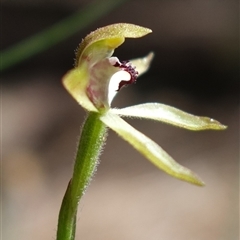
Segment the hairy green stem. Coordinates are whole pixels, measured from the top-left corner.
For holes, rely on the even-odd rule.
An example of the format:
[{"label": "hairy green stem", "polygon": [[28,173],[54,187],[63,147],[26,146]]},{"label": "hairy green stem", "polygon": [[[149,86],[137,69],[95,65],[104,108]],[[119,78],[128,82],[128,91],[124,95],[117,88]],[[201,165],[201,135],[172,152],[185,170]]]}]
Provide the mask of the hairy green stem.
[{"label": "hairy green stem", "polygon": [[93,113],[92,111],[89,115],[84,124],[81,135],[77,151],[73,173],[72,179],[70,181],[63,199],[59,215],[58,223],[57,236],[57,240],[75,240],[75,235],[76,222],[77,210],[79,201],[83,195],[95,171],[98,164],[98,159],[106,139],[106,128],[104,124],[100,121],[99,117],[99,113]]}]

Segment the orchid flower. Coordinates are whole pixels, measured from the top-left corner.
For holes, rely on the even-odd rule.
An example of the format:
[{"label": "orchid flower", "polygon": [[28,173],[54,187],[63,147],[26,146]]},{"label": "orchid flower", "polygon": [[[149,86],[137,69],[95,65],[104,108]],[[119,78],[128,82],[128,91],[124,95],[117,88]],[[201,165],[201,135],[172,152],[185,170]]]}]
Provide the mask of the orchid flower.
[{"label": "orchid flower", "polygon": [[[128,124],[122,117],[138,118],[142,118],[160,121],[190,130],[202,130],[209,129],[220,130],[227,127],[212,118],[195,116],[172,107],[159,103],[146,103],[119,109],[115,108],[111,108],[112,101],[118,92],[125,86],[136,82],[137,77],[141,75],[147,71],[153,58],[153,53],[149,53],[147,56],[129,61],[121,61],[116,57],[112,56],[115,49],[121,45],[125,40],[125,38],[140,38],[152,32],[150,29],[132,24],[123,23],[119,23],[100,28],[92,32],[83,39],[77,50],[75,68],[69,71],[63,78],[63,83],[66,89],[72,96],[89,114],[82,131],[72,181],[70,182],[71,190],[67,190],[66,194],[73,196],[78,189],[82,189],[80,195],[82,195],[88,184],[96,168],[98,155],[106,138],[106,127],[110,128],[130,144],[156,166],[172,176],[177,178],[200,186],[204,184],[196,174],[179,164],[156,143],[152,140]],[[81,173],[84,177],[90,171],[90,175],[83,182],[74,179],[80,179]],[[61,218],[61,212],[59,218]]]},{"label": "orchid flower", "polygon": [[77,53],[76,68],[65,75],[63,82],[64,86],[80,105],[88,111],[99,112],[99,119],[107,126],[119,134],[122,138],[128,142],[156,166],[173,176],[199,185],[204,184],[191,171],[181,166],[170,157],[163,149],[150,139],[135,129],[122,119],[120,116],[129,117],[143,118],[166,122],[177,126],[192,130],[219,129],[225,129],[225,127],[215,120],[205,117],[194,116],[172,107],[158,103],[147,103],[120,109],[111,108],[111,102],[120,89],[124,86],[135,82],[137,77],[147,71],[154,54],[151,53],[145,57],[129,61],[120,62],[117,57],[112,57],[115,48],[122,44],[126,38],[135,38],[142,37],[152,32],[150,29],[130,24],[121,23],[111,25],[98,29],[87,36],[80,45]]}]

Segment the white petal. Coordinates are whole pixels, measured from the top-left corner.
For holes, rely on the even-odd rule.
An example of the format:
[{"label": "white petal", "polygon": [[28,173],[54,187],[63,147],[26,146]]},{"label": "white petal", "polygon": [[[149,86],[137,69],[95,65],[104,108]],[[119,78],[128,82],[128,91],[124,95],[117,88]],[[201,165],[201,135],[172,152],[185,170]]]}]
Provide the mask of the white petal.
[{"label": "white petal", "polygon": [[126,71],[121,70],[112,75],[112,76],[109,83],[108,90],[108,100],[109,106],[110,106],[113,99],[116,95],[117,94],[119,89],[119,85],[121,81],[127,81],[131,80],[131,75]]},{"label": "white petal", "polygon": [[109,96],[109,84],[112,77],[116,72],[120,71],[119,68],[112,66],[110,62],[109,58],[107,58],[100,61],[92,67],[89,69],[90,73],[88,85],[86,90],[89,98],[94,105],[99,109],[99,108],[103,108],[107,109],[110,107]]},{"label": "white petal", "polygon": [[156,166],[164,171],[169,174],[179,179],[198,185],[204,185],[204,183],[192,172],[188,169],[180,165],[171,158],[162,148],[149,138],[140,132],[135,129],[130,125],[118,116],[109,112],[106,113],[106,114],[100,117],[101,121],[121,136],[125,140],[128,142],[151,162]]},{"label": "white petal", "polygon": [[146,104],[141,104],[121,109],[111,109],[111,112],[122,116],[142,118],[150,119],[167,123],[180,127],[185,128],[191,130],[201,130],[212,129],[219,130],[227,128],[217,121],[213,119],[206,117],[195,116],[170,106],[158,103],[144,103]]},{"label": "white petal", "polygon": [[139,76],[146,72],[149,68],[152,60],[154,56],[154,53],[152,52],[151,51],[148,55],[142,58],[139,58],[130,60],[131,64],[136,67],[136,71],[137,71],[139,75],[137,76]]}]

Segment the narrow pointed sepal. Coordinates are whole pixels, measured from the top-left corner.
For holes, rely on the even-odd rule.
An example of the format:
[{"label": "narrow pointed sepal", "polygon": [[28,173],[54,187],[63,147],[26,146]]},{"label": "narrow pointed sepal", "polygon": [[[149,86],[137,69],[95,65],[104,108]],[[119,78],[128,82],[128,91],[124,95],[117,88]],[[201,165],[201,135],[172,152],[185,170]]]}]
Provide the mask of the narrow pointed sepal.
[{"label": "narrow pointed sepal", "polygon": [[184,167],[179,164],[170,156],[158,145],[156,143],[134,128],[118,116],[109,112],[108,112],[103,115],[100,118],[101,121],[118,134],[125,140],[128,142],[137,150],[142,154],[151,162],[160,169],[164,171],[172,176],[185,181],[192,183],[196,185],[203,186],[204,184],[192,171]]},{"label": "narrow pointed sepal", "polygon": [[183,128],[196,131],[201,130],[206,130],[210,129],[215,130],[223,130],[228,127],[215,120],[207,117],[196,116],[185,112],[173,107],[158,103],[144,103],[146,104],[141,104],[120,109],[111,109],[111,112],[122,116],[131,117],[142,118],[154,120],[163,122],[177,126]]}]

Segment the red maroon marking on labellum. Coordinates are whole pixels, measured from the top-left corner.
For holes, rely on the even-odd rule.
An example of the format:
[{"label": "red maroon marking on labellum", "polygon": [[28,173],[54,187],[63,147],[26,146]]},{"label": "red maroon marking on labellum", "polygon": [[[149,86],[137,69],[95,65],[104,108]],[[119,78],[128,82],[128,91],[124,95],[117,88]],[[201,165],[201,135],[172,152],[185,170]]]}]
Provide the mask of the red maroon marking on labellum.
[{"label": "red maroon marking on labellum", "polygon": [[117,62],[112,66],[118,67],[124,71],[128,72],[129,73],[131,77],[130,80],[122,80],[119,84],[118,90],[116,91],[119,91],[123,86],[131,84],[136,82],[137,76],[138,76],[138,72],[136,71],[134,65],[133,67],[129,61],[127,61],[119,62],[121,61]]}]

